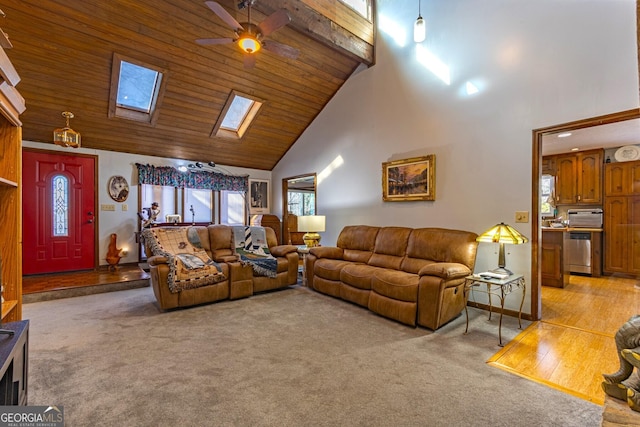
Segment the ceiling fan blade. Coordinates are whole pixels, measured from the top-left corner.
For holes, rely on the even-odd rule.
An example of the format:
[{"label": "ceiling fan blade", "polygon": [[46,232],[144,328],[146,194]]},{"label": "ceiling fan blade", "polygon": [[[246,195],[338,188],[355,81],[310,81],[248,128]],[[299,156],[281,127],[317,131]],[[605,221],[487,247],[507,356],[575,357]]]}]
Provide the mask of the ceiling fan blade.
[{"label": "ceiling fan blade", "polygon": [[226,44],[233,43],[234,39],[230,38],[210,38],[206,39],[199,39],[195,40],[195,42],[201,45],[211,45]]},{"label": "ceiling fan blade", "polygon": [[280,9],[269,16],[262,21],[258,26],[263,36],[267,36],[278,29],[288,24],[291,20],[290,16],[285,9]]},{"label": "ceiling fan blade", "polygon": [[254,68],[256,62],[256,58],[255,54],[244,54],[243,57],[244,68],[246,69],[250,69]]},{"label": "ceiling fan blade", "polygon": [[214,1],[205,1],[205,4],[217,15],[235,31],[238,30],[242,30],[243,28],[220,4]]},{"label": "ceiling fan blade", "polygon": [[290,46],[283,44],[270,40],[264,40],[263,43],[263,48],[278,55],[288,58],[293,59],[297,59],[299,55],[299,50]]}]

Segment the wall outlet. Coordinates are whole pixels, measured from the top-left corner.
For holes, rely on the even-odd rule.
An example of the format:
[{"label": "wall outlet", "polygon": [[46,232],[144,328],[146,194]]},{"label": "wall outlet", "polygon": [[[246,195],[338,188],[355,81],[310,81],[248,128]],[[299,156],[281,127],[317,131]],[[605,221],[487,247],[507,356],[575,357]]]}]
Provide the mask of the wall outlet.
[{"label": "wall outlet", "polygon": [[529,212],[527,211],[516,211],[515,216],[515,222],[518,223],[528,223],[529,221]]},{"label": "wall outlet", "polygon": [[122,204],[121,206],[121,210],[124,211],[128,211],[128,205],[126,204]]},{"label": "wall outlet", "polygon": [[101,210],[104,211],[115,211],[115,205],[113,204],[101,204]]}]

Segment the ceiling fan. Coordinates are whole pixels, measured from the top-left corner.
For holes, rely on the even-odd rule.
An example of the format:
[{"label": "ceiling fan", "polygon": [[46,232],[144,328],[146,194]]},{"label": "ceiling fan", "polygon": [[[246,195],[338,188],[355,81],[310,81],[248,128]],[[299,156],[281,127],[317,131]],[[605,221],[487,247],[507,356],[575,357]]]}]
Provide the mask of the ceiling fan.
[{"label": "ceiling fan", "polygon": [[299,51],[293,47],[270,40],[264,38],[289,23],[291,19],[286,10],[282,9],[275,12],[256,25],[251,22],[251,7],[256,0],[245,0],[238,3],[238,8],[247,8],[247,18],[248,22],[239,23],[218,3],[214,1],[206,1],[205,4],[228,25],[233,29],[235,37],[231,38],[220,38],[198,39],[195,42],[202,45],[209,45],[237,43],[244,55],[244,68],[253,68],[255,64],[255,54],[263,48],[278,55],[292,59],[297,59]]}]

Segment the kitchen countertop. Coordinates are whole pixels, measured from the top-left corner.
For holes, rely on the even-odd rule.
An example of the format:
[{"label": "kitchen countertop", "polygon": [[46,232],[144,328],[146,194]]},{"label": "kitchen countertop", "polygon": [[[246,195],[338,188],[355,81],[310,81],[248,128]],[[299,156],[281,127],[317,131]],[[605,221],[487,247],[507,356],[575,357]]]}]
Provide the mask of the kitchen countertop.
[{"label": "kitchen countertop", "polygon": [[601,228],[594,228],[572,227],[549,227],[543,226],[541,227],[542,231],[565,232],[577,231],[592,232],[601,232],[604,230]]}]

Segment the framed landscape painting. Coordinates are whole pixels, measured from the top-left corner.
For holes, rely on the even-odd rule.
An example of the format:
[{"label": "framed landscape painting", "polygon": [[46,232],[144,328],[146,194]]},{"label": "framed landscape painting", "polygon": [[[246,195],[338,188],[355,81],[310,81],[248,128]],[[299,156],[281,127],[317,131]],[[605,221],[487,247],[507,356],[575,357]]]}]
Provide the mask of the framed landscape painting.
[{"label": "framed landscape painting", "polygon": [[431,201],[435,200],[435,155],[429,155],[425,156],[406,159],[382,163],[382,175],[383,201],[419,201],[424,200]]},{"label": "framed landscape painting", "polygon": [[249,200],[250,204],[250,214],[264,214],[269,213],[269,181],[265,180],[251,179],[249,180],[250,188]]}]

